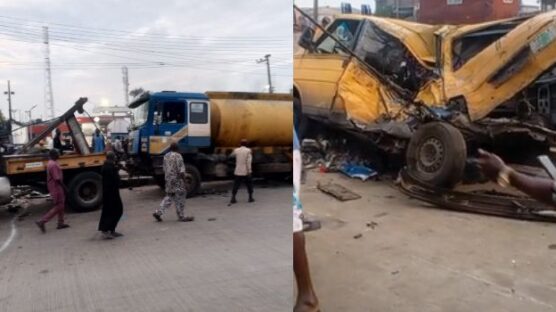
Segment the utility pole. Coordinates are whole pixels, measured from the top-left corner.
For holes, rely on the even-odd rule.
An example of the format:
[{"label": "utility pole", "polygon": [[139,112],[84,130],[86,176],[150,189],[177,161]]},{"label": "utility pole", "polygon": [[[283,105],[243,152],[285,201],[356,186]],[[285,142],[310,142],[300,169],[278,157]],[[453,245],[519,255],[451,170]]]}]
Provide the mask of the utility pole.
[{"label": "utility pole", "polygon": [[269,54],[268,54],[264,56],[264,58],[257,60],[257,63],[266,63],[267,68],[267,72],[269,89],[269,93],[273,93],[273,89],[271,80],[270,61],[269,59],[271,55]]},{"label": "utility pole", "polygon": [[399,1],[401,0],[395,0],[395,6],[396,14],[396,18],[400,19],[399,18]]},{"label": "utility pole", "polygon": [[29,122],[29,128],[28,139],[31,140],[33,139],[33,128],[32,111],[35,107],[36,108],[37,105],[35,105],[25,112],[28,114]]},{"label": "utility pole", "polygon": [[123,66],[122,69],[123,81],[125,97],[125,102],[126,108],[129,104],[129,87],[128,68],[125,66]]},{"label": "utility pole", "polygon": [[11,95],[13,95],[16,93],[12,91],[11,92],[10,80],[8,80],[7,83],[7,91],[4,92],[4,94],[8,96],[8,122],[9,142],[12,143],[13,143],[12,131],[12,110]]},{"label": "utility pole", "polygon": [[318,11],[318,0],[314,0],[313,11],[313,16],[314,20],[318,22],[319,21],[318,16],[319,18]]},{"label": "utility pole", "polygon": [[49,34],[47,26],[43,26],[43,36],[44,50],[45,56],[44,54],[45,62],[45,82],[44,97],[45,113],[48,119],[54,118],[55,114],[54,102],[52,89],[51,70],[50,58],[49,41]]}]

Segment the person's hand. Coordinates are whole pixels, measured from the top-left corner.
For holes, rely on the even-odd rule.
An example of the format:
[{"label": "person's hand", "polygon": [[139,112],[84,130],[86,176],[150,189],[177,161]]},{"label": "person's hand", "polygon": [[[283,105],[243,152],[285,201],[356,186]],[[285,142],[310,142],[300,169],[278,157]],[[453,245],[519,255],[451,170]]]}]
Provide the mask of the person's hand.
[{"label": "person's hand", "polygon": [[485,175],[491,180],[496,181],[500,172],[506,165],[502,159],[498,156],[492,153],[487,152],[479,148],[479,157],[477,161],[478,165],[482,170]]}]

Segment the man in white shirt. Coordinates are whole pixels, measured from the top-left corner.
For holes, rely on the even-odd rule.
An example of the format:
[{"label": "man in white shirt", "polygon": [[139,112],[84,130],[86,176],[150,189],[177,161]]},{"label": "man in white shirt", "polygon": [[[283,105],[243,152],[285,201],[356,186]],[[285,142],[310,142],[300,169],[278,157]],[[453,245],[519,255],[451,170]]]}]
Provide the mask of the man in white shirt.
[{"label": "man in white shirt", "polygon": [[240,186],[242,182],[245,183],[248,189],[249,197],[249,202],[254,202],[253,193],[252,176],[252,151],[247,147],[248,143],[246,139],[242,139],[240,147],[235,149],[231,155],[236,157],[236,163],[234,173],[234,182],[230,204],[233,204],[237,203],[236,199],[236,195]]}]

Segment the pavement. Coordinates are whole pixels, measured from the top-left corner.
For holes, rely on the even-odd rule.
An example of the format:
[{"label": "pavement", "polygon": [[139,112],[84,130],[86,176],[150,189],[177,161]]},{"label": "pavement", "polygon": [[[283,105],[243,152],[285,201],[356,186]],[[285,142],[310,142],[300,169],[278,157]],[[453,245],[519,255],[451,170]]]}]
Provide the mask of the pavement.
[{"label": "pavement", "polygon": [[185,210],[197,217],[193,223],[177,223],[175,211],[169,211],[161,223],[155,222],[151,214],[161,201],[163,194],[156,186],[147,186],[121,191],[125,211],[118,230],[126,236],[112,240],[102,240],[97,230],[100,211],[80,214],[67,213],[67,221],[72,228],[56,231],[54,222],[47,224],[47,234],[42,234],[32,222],[48,209],[48,204],[33,203],[29,210],[31,215],[11,226],[13,215],[0,210],[0,311],[12,312],[83,311],[99,312],[126,311],[288,311],[292,304],[291,187],[285,184],[255,189],[256,203],[248,204],[245,189],[241,190],[237,205],[227,207],[228,195],[212,194],[189,199]]},{"label": "pavement", "polygon": [[[322,220],[321,230],[306,233],[308,255],[314,284],[323,311],[394,311],[399,312],[474,311],[556,311],[556,224],[515,220],[444,210],[407,197],[391,186],[393,181],[363,181],[350,179],[340,174],[309,172],[301,196],[306,215]],[[359,200],[341,202],[315,188],[318,183],[324,184],[337,183],[362,196]]]}]

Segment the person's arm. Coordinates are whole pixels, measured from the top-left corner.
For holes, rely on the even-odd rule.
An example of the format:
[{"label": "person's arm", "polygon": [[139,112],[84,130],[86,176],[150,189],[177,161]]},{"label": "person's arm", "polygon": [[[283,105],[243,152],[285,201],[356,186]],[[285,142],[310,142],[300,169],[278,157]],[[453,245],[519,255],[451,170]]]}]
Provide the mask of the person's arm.
[{"label": "person's arm", "polygon": [[510,184],[515,187],[521,191],[534,198],[545,203],[554,205],[555,203],[553,199],[554,187],[554,181],[549,179],[543,178],[532,177],[518,172],[514,170],[510,170],[509,176]]},{"label": "person's arm", "polygon": [[499,178],[507,175],[509,184],[535,199],[552,205],[556,204],[553,199],[555,181],[549,179],[537,177],[532,177],[518,172],[506,165],[502,159],[496,155],[479,149],[479,156],[478,163],[486,176],[493,181],[497,182]]},{"label": "person's arm", "polygon": [[247,174],[250,176],[252,173],[252,153],[250,150],[247,156]]},{"label": "person's arm", "polygon": [[180,159],[179,166],[179,170],[180,176],[183,180],[185,185],[187,185],[187,181],[185,165],[183,159]]},{"label": "person's arm", "polygon": [[51,170],[51,176],[53,180],[54,178],[55,183],[57,183],[63,189],[66,194],[68,193],[68,189],[66,185],[64,184],[61,173],[61,168],[59,167],[55,169],[57,170]]}]

